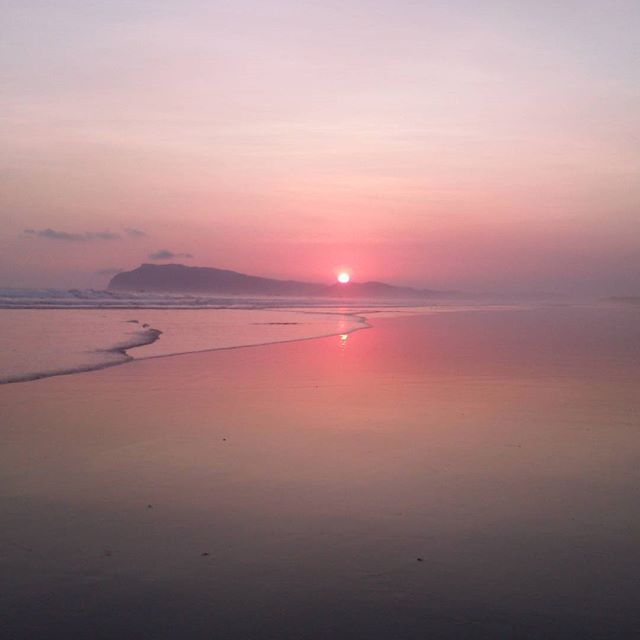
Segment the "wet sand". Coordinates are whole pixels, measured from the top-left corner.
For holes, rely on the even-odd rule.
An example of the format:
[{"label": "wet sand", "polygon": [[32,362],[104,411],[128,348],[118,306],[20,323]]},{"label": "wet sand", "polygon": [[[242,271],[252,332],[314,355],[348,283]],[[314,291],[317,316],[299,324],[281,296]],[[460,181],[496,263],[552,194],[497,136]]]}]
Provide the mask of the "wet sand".
[{"label": "wet sand", "polygon": [[640,312],[630,309],[546,309],[531,311],[460,313],[375,320],[373,328],[339,337],[135,362],[113,369],[1,387],[0,510],[0,625],[8,638],[141,638],[302,639],[631,638],[640,632],[640,499]]}]

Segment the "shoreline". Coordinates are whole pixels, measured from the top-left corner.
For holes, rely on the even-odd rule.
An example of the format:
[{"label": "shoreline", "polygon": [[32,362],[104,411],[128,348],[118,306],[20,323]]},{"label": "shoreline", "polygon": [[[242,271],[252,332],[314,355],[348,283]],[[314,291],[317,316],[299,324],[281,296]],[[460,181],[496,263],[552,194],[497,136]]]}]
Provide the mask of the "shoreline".
[{"label": "shoreline", "polygon": [[95,353],[107,353],[115,355],[120,355],[123,359],[119,361],[99,363],[80,368],[66,369],[28,374],[9,378],[0,379],[0,386],[12,384],[24,383],[53,377],[78,374],[101,370],[106,368],[118,366],[128,363],[136,359],[128,353],[128,351],[137,348],[150,345],[158,340],[163,331],[150,327],[145,331],[148,334],[147,339],[132,345],[127,344],[121,345],[117,345],[111,348],[96,350]]},{"label": "shoreline", "polygon": [[[348,317],[361,325],[345,330],[305,337],[265,341],[265,342],[216,347],[149,356],[137,357],[132,356],[129,351],[150,345],[158,341],[164,331],[152,327],[148,327],[149,339],[130,345],[118,345],[111,348],[94,350],[98,353],[106,353],[122,356],[122,360],[53,371],[38,372],[0,379],[0,386],[25,383],[56,377],[82,374],[128,364],[135,361],[149,360],[173,357],[199,353],[208,353],[212,352],[289,343],[326,338],[338,335],[348,335],[357,331],[373,328],[366,317],[357,313],[323,312],[316,312],[308,310],[296,311],[296,313],[312,315],[324,315]],[[271,309],[241,309],[246,310],[267,311]],[[72,310],[90,310],[83,307],[70,309]],[[130,309],[126,308],[118,310],[128,310],[135,311],[139,308]],[[51,308],[40,308],[38,310],[47,311]],[[203,307],[203,311],[216,310]],[[283,309],[273,309],[278,312]]]}]

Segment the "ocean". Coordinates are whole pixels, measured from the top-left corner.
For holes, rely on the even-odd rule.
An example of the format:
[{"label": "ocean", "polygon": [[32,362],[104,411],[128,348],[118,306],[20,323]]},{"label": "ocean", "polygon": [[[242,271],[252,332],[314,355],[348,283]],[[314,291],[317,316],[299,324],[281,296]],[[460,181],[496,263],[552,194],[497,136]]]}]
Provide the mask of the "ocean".
[{"label": "ocean", "polygon": [[261,298],[145,293],[126,293],[95,290],[1,289],[0,294],[0,384],[28,381],[45,377],[89,371],[122,364],[133,360],[204,351],[316,338],[333,335],[345,335],[368,326],[365,314],[378,313],[394,314],[429,310],[409,302],[405,304],[358,301],[350,304],[340,301],[294,298]]},{"label": "ocean", "polygon": [[185,353],[305,339],[338,334],[348,334],[367,325],[356,309],[312,308],[306,300],[272,300],[170,295],[116,294],[107,291],[3,290],[0,294],[0,384],[27,381],[50,376],[82,372],[126,363],[134,359],[158,357]]},{"label": "ocean", "polygon": [[429,304],[412,300],[398,301],[297,298],[224,297],[204,294],[179,294],[128,292],[86,289],[0,289],[0,384],[31,381],[39,378],[77,373],[123,364],[135,360],[206,351],[293,341],[336,335],[346,335],[369,326],[366,318],[455,311],[525,309],[552,303],[548,302],[506,304],[499,300],[442,300]]}]

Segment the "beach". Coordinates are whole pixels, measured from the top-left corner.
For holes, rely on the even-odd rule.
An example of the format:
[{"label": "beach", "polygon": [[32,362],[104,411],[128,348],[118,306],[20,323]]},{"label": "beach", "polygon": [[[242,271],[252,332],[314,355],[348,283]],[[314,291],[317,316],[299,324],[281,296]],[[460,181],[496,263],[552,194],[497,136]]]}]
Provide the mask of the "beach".
[{"label": "beach", "polygon": [[114,638],[326,639],[629,638],[640,632],[640,504],[637,497],[640,480],[640,310],[611,306],[469,311],[368,319],[371,328],[315,339],[134,361],[113,368],[1,386],[2,444],[0,451],[0,624],[7,639]]}]

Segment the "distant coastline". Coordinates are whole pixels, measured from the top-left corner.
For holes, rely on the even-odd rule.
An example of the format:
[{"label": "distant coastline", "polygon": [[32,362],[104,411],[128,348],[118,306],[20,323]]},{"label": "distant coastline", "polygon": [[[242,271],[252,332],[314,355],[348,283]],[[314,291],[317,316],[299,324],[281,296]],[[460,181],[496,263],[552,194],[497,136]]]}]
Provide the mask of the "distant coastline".
[{"label": "distant coastline", "polygon": [[196,267],[179,264],[168,264],[158,265],[145,263],[133,270],[116,274],[109,282],[108,289],[117,291],[192,293],[210,293],[230,295],[285,296],[332,298],[406,299],[428,299],[436,297],[457,295],[457,292],[401,287],[379,282],[350,282],[346,284],[337,283],[330,285],[290,280],[281,280],[245,274],[233,271],[208,267]]}]

